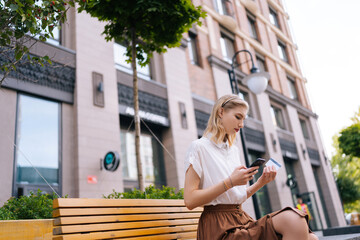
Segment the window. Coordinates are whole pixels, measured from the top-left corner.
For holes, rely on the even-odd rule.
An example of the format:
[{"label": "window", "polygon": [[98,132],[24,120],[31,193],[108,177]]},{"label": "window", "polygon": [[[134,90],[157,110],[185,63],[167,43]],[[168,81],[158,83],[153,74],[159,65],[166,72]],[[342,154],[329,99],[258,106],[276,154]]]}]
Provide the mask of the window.
[{"label": "window", "polygon": [[223,57],[224,60],[231,64],[232,62],[232,57],[233,57],[235,53],[234,44],[234,40],[222,33],[221,34],[220,42],[221,46],[221,49]]},{"label": "window", "polygon": [[19,94],[18,97],[17,114],[16,131],[16,140],[17,148],[15,148],[16,178],[16,183],[15,193],[19,185],[37,185],[35,184],[45,185],[45,182],[31,165],[37,168],[37,169],[51,185],[58,186],[59,182],[59,169],[61,137],[61,121],[61,106],[59,103],[25,95]]},{"label": "window", "polygon": [[286,44],[285,44],[282,42],[278,40],[278,49],[279,57],[286,62],[288,62],[288,58],[286,48]]},{"label": "window", "polygon": [[290,92],[290,98],[294,100],[299,101],[299,100],[296,87],[295,82],[295,80],[291,77],[288,76],[287,79],[288,85]]},{"label": "window", "polygon": [[272,8],[270,6],[269,10],[269,14],[270,22],[275,26],[280,29],[280,27],[278,19],[278,15],[276,11]]},{"label": "window", "polygon": [[257,66],[261,73],[262,72],[266,72],[267,70],[266,64],[265,62],[265,58],[259,54],[256,54],[256,60]]},{"label": "window", "polygon": [[251,15],[253,14],[247,13],[248,24],[250,35],[253,38],[259,41],[258,32],[257,34],[256,20],[255,16]]},{"label": "window", "polygon": [[303,119],[299,119],[300,121],[300,123],[303,135],[305,139],[310,139],[310,137],[306,121]]},{"label": "window", "polygon": [[200,65],[199,62],[198,50],[197,45],[197,36],[193,33],[189,32],[188,47],[189,51],[189,55],[191,63],[195,65]]},{"label": "window", "polygon": [[247,114],[247,116],[252,117],[253,117],[252,110],[252,108],[250,106],[250,101],[249,94],[247,92],[243,91],[240,90],[238,95],[239,95],[240,98],[246,101],[249,105],[249,110]]},{"label": "window", "polygon": [[271,112],[272,118],[274,125],[282,129],[285,129],[285,125],[284,120],[282,109],[272,106],[271,107]]},{"label": "window", "polygon": [[[257,197],[257,204],[259,208],[261,216],[257,216],[257,218],[263,217],[267,214],[272,212],[271,206],[270,203],[269,192],[266,184],[265,186],[260,189],[255,193]],[[255,161],[258,157],[259,158],[263,157],[261,153],[255,151],[249,150],[249,155],[250,164]],[[256,182],[262,174],[263,172],[263,167],[260,167],[257,174],[255,174],[254,178]]]},{"label": "window", "polygon": [[[53,37],[51,37],[46,40],[46,42],[51,44],[53,45],[57,45],[57,46],[61,44],[61,38],[60,40],[61,32],[58,26],[54,26],[52,33],[53,33]],[[35,5],[37,6],[41,6],[43,5],[43,1],[41,0],[37,0],[39,1],[35,1]],[[43,29],[40,34],[41,35],[45,34],[44,33]],[[37,38],[38,38],[39,35],[38,35],[34,37]]]},{"label": "window", "polygon": [[[131,63],[127,63],[126,60],[127,59],[126,54],[126,48],[123,44],[115,43],[114,46],[114,59],[116,66],[119,70],[121,70],[130,74],[132,74],[132,70]],[[147,80],[151,80],[150,72],[150,68],[149,63],[146,67],[141,67],[137,62],[136,67],[137,65],[137,70],[139,77],[140,77]]]},{"label": "window", "polygon": [[[288,180],[291,176],[292,179],[296,179],[297,177],[295,167],[295,161],[289,158],[285,157],[284,158],[285,169],[286,171],[287,176]],[[297,184],[295,187],[291,189],[291,193],[294,195],[298,194],[299,192],[299,188]]]},{"label": "window", "polygon": [[[140,151],[142,163],[144,180],[148,183],[153,183],[160,186],[166,183],[162,149],[160,145],[154,137],[149,134],[145,133],[141,133],[140,140]],[[135,151],[135,137],[134,132],[128,132],[127,130],[121,129],[120,133],[121,141],[121,150],[122,168],[123,178],[126,180],[132,180],[137,181],[138,178],[137,173],[137,167]]]},{"label": "window", "polygon": [[228,0],[214,0],[215,4],[215,8],[218,13],[222,15],[226,15],[233,16],[234,14],[234,13],[231,2]]}]

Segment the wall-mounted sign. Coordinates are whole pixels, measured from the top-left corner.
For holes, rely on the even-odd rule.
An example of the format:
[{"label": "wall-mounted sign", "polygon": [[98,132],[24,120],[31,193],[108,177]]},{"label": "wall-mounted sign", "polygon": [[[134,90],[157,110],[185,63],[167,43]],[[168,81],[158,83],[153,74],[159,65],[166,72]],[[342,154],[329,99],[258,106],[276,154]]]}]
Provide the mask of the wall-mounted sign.
[{"label": "wall-mounted sign", "polygon": [[104,158],[102,162],[102,166],[105,170],[114,172],[118,167],[120,163],[120,159],[119,154],[115,151],[108,151],[110,152],[106,153]]},{"label": "wall-mounted sign", "polygon": [[[141,119],[147,120],[151,122],[165,126],[169,126],[170,125],[169,120],[168,118],[152,113],[140,110],[139,111],[139,115]],[[131,107],[121,105],[119,106],[120,114],[121,114],[129,116],[134,116],[134,109]]]},{"label": "wall-mounted sign", "polygon": [[97,176],[93,175],[88,175],[87,178],[87,183],[92,184],[97,184],[98,180],[97,182]]}]

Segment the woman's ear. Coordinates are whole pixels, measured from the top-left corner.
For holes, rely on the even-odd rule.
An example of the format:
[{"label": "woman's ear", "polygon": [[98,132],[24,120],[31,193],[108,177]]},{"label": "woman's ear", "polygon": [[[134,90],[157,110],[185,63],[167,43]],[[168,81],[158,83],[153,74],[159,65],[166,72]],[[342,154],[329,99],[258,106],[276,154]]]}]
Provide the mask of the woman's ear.
[{"label": "woman's ear", "polygon": [[218,111],[218,115],[221,119],[223,116],[224,112],[224,108],[220,108]]}]

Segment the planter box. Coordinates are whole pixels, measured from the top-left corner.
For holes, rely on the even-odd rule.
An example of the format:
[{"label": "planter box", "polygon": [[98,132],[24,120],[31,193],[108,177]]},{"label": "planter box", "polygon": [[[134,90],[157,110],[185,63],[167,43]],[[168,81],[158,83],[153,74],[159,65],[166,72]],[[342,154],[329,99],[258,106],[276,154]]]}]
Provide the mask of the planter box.
[{"label": "planter box", "polygon": [[0,239],[13,240],[29,240],[31,239],[52,240],[53,234],[53,219],[38,219],[34,220],[6,220],[0,221]]}]

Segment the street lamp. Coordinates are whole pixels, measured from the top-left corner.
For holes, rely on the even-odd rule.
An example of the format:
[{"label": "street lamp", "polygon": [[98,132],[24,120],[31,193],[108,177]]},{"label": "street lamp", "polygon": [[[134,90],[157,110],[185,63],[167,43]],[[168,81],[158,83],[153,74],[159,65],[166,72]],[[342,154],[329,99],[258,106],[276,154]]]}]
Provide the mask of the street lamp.
[{"label": "street lamp", "polygon": [[[249,53],[252,65],[250,72],[252,73],[242,79],[243,83],[246,84],[253,93],[258,94],[262,93],[266,88],[268,84],[268,80],[270,79],[270,74],[266,72],[260,72],[258,68],[255,67],[254,61],[252,55],[250,51],[244,49],[236,52],[232,58],[231,69],[232,70],[228,70],[229,77],[232,90],[232,93],[239,95],[239,90],[234,69],[240,65],[236,62],[236,57],[239,53],[244,52]],[[244,156],[246,166],[249,167],[250,165],[248,157],[248,152],[246,147],[245,138],[242,128],[240,128],[240,134]],[[253,198],[253,203],[256,216],[258,219],[260,216],[260,211],[257,202],[257,197],[254,193]],[[253,185],[253,180],[250,180],[250,185]]]}]

